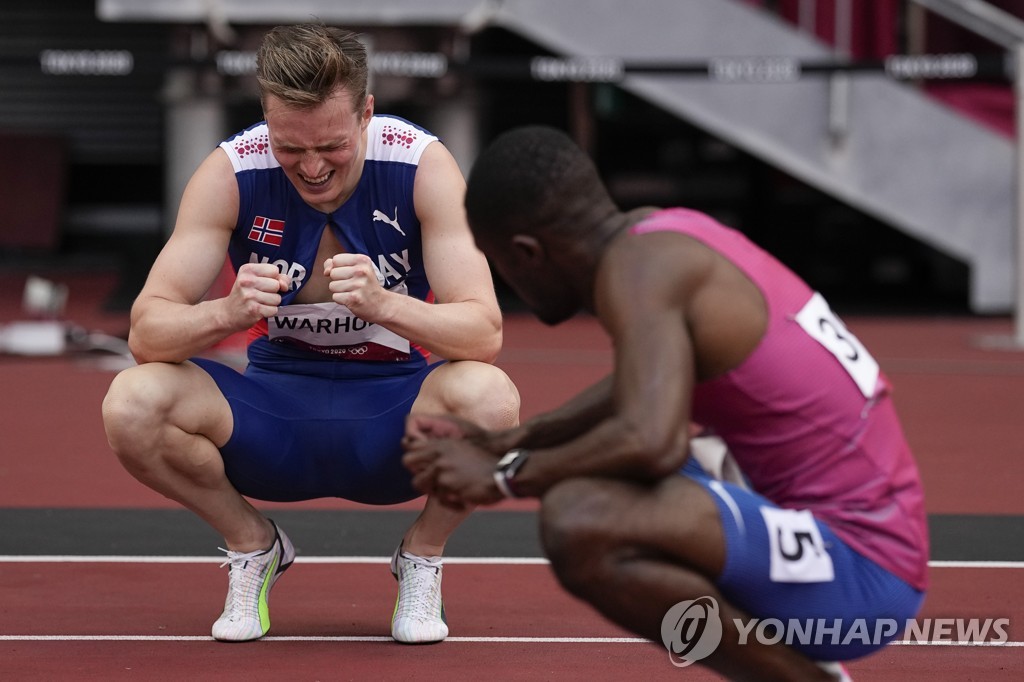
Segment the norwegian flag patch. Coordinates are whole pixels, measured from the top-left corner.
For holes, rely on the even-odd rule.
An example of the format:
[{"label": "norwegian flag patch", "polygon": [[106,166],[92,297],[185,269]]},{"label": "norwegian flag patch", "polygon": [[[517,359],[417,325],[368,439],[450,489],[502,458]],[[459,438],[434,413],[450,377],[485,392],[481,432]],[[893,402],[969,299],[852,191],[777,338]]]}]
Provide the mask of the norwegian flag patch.
[{"label": "norwegian flag patch", "polygon": [[284,220],[272,219],[257,215],[247,237],[251,240],[275,246],[280,246],[282,242],[284,226]]}]

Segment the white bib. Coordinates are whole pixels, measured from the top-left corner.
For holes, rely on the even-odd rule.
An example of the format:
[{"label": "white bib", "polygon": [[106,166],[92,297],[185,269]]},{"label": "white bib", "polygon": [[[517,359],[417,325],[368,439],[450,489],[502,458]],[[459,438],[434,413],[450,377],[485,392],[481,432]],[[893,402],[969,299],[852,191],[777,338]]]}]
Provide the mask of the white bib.
[{"label": "white bib", "polygon": [[279,307],[278,314],[267,319],[269,339],[274,342],[283,342],[327,355],[363,360],[395,359],[410,352],[410,344],[408,340],[377,324],[366,322],[355,315],[346,307],[333,302],[312,304],[298,304]]}]

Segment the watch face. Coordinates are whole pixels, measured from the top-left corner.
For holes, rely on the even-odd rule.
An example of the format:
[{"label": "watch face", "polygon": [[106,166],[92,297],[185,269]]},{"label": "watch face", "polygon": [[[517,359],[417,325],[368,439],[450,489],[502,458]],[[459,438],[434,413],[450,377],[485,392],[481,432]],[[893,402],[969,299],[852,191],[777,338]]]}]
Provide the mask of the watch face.
[{"label": "watch face", "polygon": [[518,490],[514,482],[515,475],[528,458],[529,450],[520,448],[511,450],[502,457],[494,472],[494,479],[499,489],[506,497],[515,498],[524,497],[521,490]]},{"label": "watch face", "polygon": [[504,454],[497,464],[497,468],[502,469],[509,466],[519,455],[523,451],[520,449],[513,449]]},{"label": "watch face", "polygon": [[507,465],[504,472],[507,480],[512,480],[528,458],[529,451],[525,449],[517,449],[519,450],[514,450],[509,453],[515,455]]}]

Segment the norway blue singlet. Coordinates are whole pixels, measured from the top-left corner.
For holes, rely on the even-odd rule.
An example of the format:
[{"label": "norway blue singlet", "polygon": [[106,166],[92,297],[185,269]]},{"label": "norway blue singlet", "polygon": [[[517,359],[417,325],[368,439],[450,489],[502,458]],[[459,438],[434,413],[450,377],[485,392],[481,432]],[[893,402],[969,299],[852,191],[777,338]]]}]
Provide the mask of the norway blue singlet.
[{"label": "norway blue singlet", "polygon": [[272,154],[266,122],[257,124],[220,144],[234,168],[240,195],[239,213],[228,251],[234,270],[249,262],[273,263],[293,280],[277,314],[250,329],[249,362],[244,374],[206,359],[194,360],[213,377],[231,405],[234,421],[233,435],[221,450],[229,480],[244,495],[265,500],[289,501],[334,496],[378,505],[401,502],[418,496],[402,463],[400,442],[406,417],[426,375],[432,368],[423,349],[381,326],[365,322],[337,303],[295,304],[295,296],[311,274],[320,270],[315,257],[324,228],[330,229],[348,252],[369,255],[385,288],[428,301],[433,299],[423,264],[421,233],[413,202],[413,183],[422,152],[436,137],[401,118],[374,115],[368,127],[366,155],[361,179],[351,198],[328,215],[305,204]]}]

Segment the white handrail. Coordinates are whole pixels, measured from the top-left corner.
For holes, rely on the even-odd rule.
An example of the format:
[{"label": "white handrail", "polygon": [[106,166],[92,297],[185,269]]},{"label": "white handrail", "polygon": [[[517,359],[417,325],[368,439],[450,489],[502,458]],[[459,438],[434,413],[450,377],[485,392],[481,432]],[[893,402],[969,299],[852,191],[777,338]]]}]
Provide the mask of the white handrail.
[{"label": "white handrail", "polygon": [[915,3],[971,31],[1009,51],[1009,62],[1014,81],[1016,136],[1016,199],[1015,203],[1016,271],[1016,297],[1014,309],[1014,330],[1010,345],[1016,348],[1024,348],[1024,21],[1001,9],[981,0],[910,0]]},{"label": "white handrail", "polygon": [[1018,43],[1024,42],[1024,21],[1000,8],[980,0],[910,0],[913,2],[963,27],[1008,50],[1014,49]]}]

